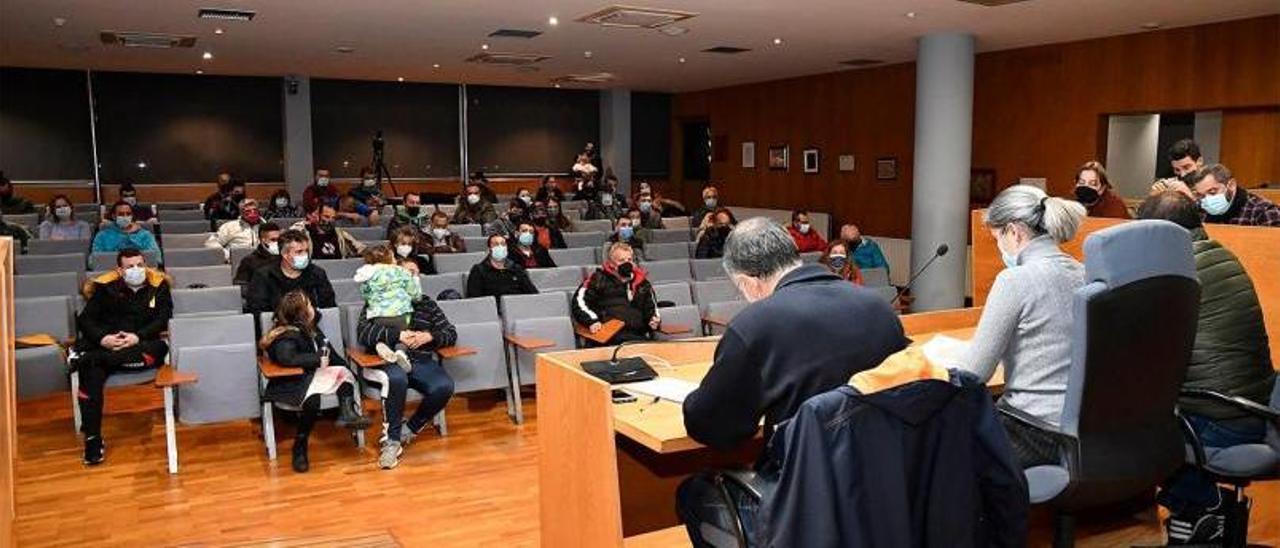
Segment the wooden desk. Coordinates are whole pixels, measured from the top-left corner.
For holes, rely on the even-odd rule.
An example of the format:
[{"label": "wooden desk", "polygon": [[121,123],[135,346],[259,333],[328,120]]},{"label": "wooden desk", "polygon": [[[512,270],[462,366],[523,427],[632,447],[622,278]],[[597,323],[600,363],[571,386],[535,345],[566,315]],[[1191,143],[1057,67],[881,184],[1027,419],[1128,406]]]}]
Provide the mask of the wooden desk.
[{"label": "wooden desk", "polygon": [[[609,358],[614,347],[589,349],[537,355],[538,395],[541,540],[542,546],[575,547],[623,546],[624,539],[677,526],[674,495],[677,485],[691,473],[708,468],[746,466],[754,461],[762,446],[759,439],[731,453],[713,452],[690,438],[685,430],[681,404],[649,398],[626,404],[612,404],[610,385],[582,371],[581,362]],[[666,344],[632,345],[621,351],[624,356],[642,353],[669,361],[671,368],[655,366],[659,374],[698,383],[710,368],[717,336]],[[944,320],[938,315],[928,322],[932,325],[949,324],[940,333],[959,338],[971,338],[976,315],[970,311],[956,311]],[[909,333],[919,345],[929,339],[930,333]],[[998,374],[989,385],[1001,387],[1004,379]]]}]

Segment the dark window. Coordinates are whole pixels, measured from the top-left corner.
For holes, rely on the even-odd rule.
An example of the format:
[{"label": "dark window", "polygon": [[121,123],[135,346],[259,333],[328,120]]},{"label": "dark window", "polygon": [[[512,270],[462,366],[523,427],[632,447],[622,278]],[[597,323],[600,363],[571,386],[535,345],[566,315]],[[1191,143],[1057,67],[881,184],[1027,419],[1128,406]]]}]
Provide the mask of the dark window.
[{"label": "dark window", "polygon": [[84,71],[2,68],[0,72],[0,169],[12,180],[91,180],[93,176],[92,146],[86,77]]},{"label": "dark window", "polygon": [[357,177],[361,168],[372,164],[372,139],[377,130],[383,130],[385,162],[393,178],[456,177],[460,174],[460,151],[458,135],[458,86],[446,84],[421,84],[388,82],[330,80],[311,80],[311,108],[314,162],[317,168],[328,168],[335,177]]},{"label": "dark window", "polygon": [[663,93],[631,93],[631,127],[632,173],[635,178],[668,178],[670,169],[671,95]]},{"label": "dark window", "polygon": [[467,86],[469,168],[473,171],[481,170],[487,173],[568,173],[587,141],[599,144],[600,104],[598,91],[482,86]]}]

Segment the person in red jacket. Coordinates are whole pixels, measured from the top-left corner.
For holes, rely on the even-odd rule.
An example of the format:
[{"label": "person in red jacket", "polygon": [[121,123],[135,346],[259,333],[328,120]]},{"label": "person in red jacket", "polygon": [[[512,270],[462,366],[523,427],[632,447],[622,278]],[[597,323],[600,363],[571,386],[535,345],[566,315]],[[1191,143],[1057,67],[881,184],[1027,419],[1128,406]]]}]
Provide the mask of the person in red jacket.
[{"label": "person in red jacket", "polygon": [[825,252],[827,247],[827,241],[811,227],[807,211],[795,210],[791,217],[792,221],[788,230],[800,253],[815,252]]}]

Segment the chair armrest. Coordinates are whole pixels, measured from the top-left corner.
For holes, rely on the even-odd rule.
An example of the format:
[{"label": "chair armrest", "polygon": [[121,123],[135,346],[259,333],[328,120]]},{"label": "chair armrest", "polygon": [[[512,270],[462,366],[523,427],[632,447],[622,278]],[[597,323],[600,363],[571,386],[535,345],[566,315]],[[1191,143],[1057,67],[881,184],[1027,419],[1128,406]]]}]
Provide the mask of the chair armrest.
[{"label": "chair armrest", "polygon": [[478,350],[474,348],[463,346],[448,346],[436,349],[436,352],[441,359],[446,359],[455,358],[478,354]]},{"label": "chair armrest", "polygon": [[692,326],[690,326],[679,324],[664,324],[666,323],[660,325],[658,331],[664,334],[671,335],[677,335],[692,332],[693,330]]},{"label": "chair armrest", "polygon": [[1195,465],[1202,468],[1207,461],[1203,444],[1191,424],[1182,414],[1179,409],[1175,409],[1175,416],[1177,417],[1180,428],[1182,430],[1185,440],[1192,448],[1193,456],[1195,460]]},{"label": "chair armrest", "polygon": [[305,374],[305,370],[301,368],[283,366],[272,360],[267,356],[263,355],[258,357],[258,362],[259,368],[263,376],[269,379],[284,377],[296,376]]},{"label": "chair armrest", "polygon": [[531,351],[555,346],[555,342],[551,340],[528,337],[524,337],[508,334],[504,334],[505,341],[519,348],[527,351]]},{"label": "chair armrest", "polygon": [[1180,397],[1208,400],[1232,406],[1241,411],[1272,421],[1280,420],[1280,411],[1268,407],[1239,396],[1229,396],[1215,391],[1200,389],[1181,389]]},{"label": "chair armrest", "polygon": [[346,352],[347,357],[350,362],[362,368],[367,368],[382,367],[387,363],[376,355],[363,352],[348,348]]},{"label": "chair armrest", "polygon": [[1074,442],[1076,438],[1060,430],[1060,429],[1045,421],[1016,408],[1001,405],[997,405],[996,408],[1000,413],[1017,421],[1023,425],[1037,430],[1055,437]]},{"label": "chair armrest", "polygon": [[191,372],[181,372],[176,370],[173,365],[166,363],[160,367],[154,381],[155,388],[167,388],[187,384],[192,384],[198,382],[198,375]]},{"label": "chair armrest", "polygon": [[626,326],[623,321],[615,319],[611,319],[604,322],[601,329],[596,333],[591,333],[588,327],[580,325],[575,322],[574,327],[575,334],[585,339],[591,340],[600,344],[605,344],[612,340],[614,336]]}]

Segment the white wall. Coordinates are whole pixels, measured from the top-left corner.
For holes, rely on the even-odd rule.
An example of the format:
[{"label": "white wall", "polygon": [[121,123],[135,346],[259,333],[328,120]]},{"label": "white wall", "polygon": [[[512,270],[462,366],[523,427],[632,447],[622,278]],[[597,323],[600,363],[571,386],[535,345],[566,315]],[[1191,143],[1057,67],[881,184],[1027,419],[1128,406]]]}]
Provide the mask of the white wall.
[{"label": "white wall", "polygon": [[1155,176],[1159,127],[1159,114],[1124,116],[1116,115],[1109,118],[1108,129],[1106,167],[1110,181],[1122,197],[1135,198],[1145,196]]},{"label": "white wall", "polygon": [[1195,113],[1193,138],[1200,147],[1205,166],[1219,163],[1222,120],[1222,111],[1204,111]]}]

